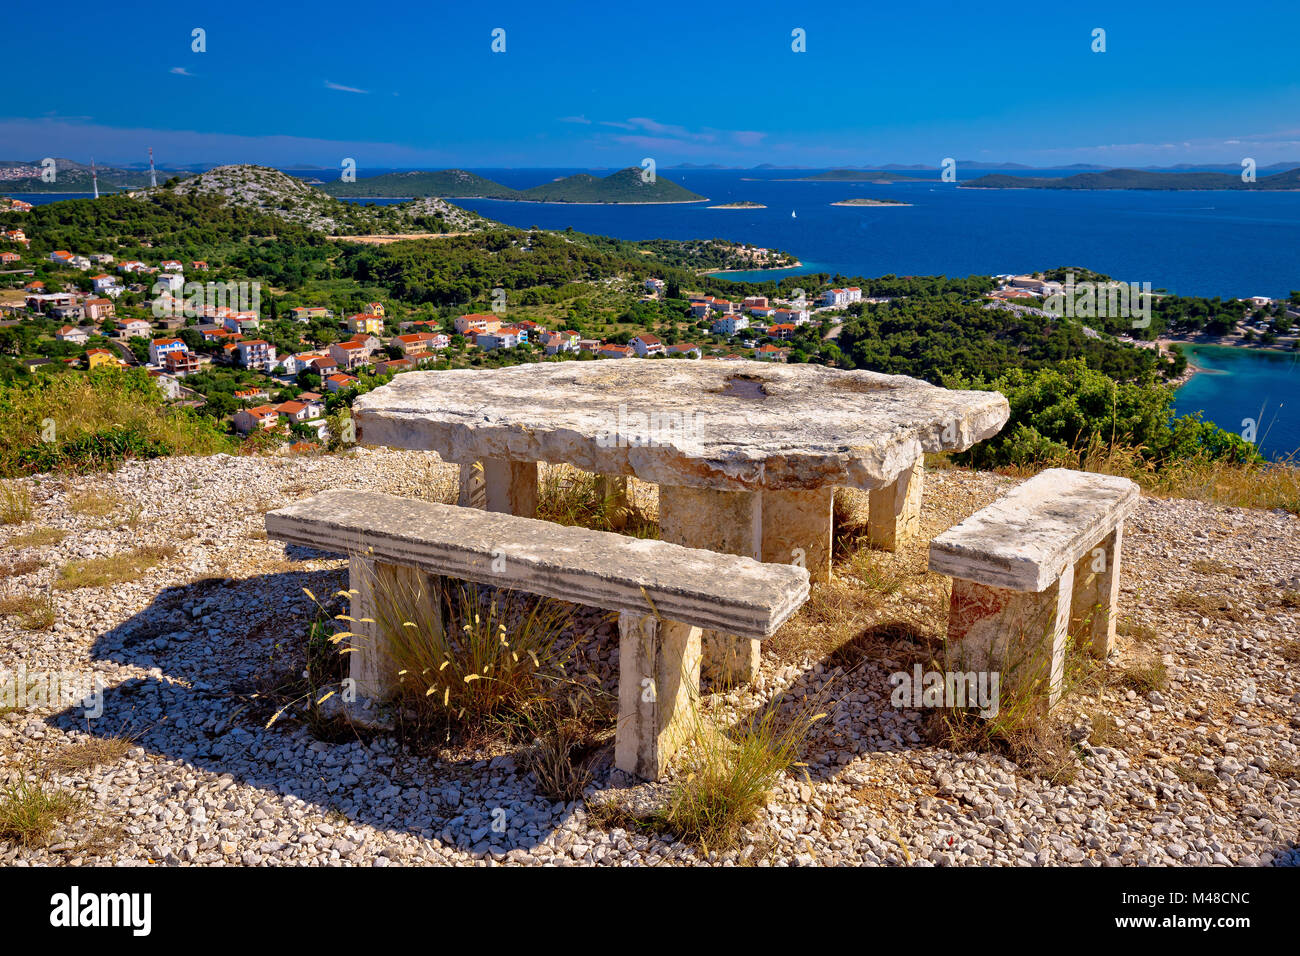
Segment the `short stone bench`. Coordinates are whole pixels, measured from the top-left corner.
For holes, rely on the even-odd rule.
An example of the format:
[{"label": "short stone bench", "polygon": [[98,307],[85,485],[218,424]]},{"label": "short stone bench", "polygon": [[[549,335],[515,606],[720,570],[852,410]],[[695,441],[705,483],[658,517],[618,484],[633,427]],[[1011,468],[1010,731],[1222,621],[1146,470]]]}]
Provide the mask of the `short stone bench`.
[{"label": "short stone bench", "polygon": [[1028,480],[989,506],[932,539],[928,567],[953,578],[947,638],[948,663],[959,654],[961,670],[1000,670],[1002,687],[1047,683],[1049,704],[1060,698],[1067,634],[1083,638],[1095,655],[1105,660],[1114,641],[1124,520],[1140,501],[1139,486],[1126,478],[1051,468]]},{"label": "short stone bench", "polygon": [[377,575],[403,569],[557,599],[619,612],[620,662],[615,766],[645,778],[658,779],[689,725],[692,697],[698,690],[702,629],[716,629],[762,641],[773,633],[809,598],[809,572],[793,565],[761,563],[752,559],[504,514],[361,491],[331,490],[266,514],[268,537],[348,556],[354,637],[350,668],[359,694],[383,701],[397,689],[375,626],[361,621],[375,616],[369,584]]}]

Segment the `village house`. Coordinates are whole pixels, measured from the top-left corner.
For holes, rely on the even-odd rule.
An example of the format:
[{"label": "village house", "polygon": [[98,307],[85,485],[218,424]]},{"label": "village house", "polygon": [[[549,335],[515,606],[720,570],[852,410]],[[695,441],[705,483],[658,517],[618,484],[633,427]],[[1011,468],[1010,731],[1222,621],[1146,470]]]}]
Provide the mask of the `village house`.
[{"label": "village house", "polygon": [[115,330],[118,337],[124,339],[135,337],[149,338],[153,330],[151,324],[146,320],[138,318],[124,318],[115,320]]},{"label": "village house", "polygon": [[117,285],[118,281],[116,277],[105,273],[101,273],[93,276],[91,280],[94,291],[98,292],[102,292],[109,288]]},{"label": "village house", "polygon": [[340,373],[336,373],[325,378],[324,383],[328,392],[335,393],[356,384],[359,380],[355,377]]},{"label": "village house", "polygon": [[334,360],[328,356],[324,356],[314,359],[310,364],[310,373],[321,376],[323,380],[338,373],[338,367]]},{"label": "village house", "polygon": [[632,357],[633,351],[630,346],[613,344],[608,344],[601,347],[597,354],[601,359],[623,359]]},{"label": "village house", "polygon": [[666,286],[664,280],[657,278],[649,278],[645,280],[644,285],[647,290],[657,295],[664,293]]},{"label": "village house", "polygon": [[115,305],[111,299],[98,297],[86,299],[83,305],[85,318],[95,321],[100,321],[115,317]]},{"label": "village house", "polygon": [[174,352],[188,352],[187,346],[180,338],[158,338],[151,341],[148,354],[151,364],[161,367],[165,365],[167,354]]},{"label": "village house", "polygon": [[273,407],[266,405],[262,405],[251,408],[238,410],[232,418],[235,429],[245,435],[252,433],[260,429],[268,429],[276,427],[279,423],[279,416]]},{"label": "village house", "polygon": [[270,372],[276,365],[276,349],[264,340],[258,339],[242,341],[236,344],[239,364],[246,368]]},{"label": "village house", "polygon": [[810,310],[802,308],[793,309],[783,308],[777,308],[773,313],[771,317],[775,319],[778,324],[793,324],[797,326],[810,323]]},{"label": "village house", "polygon": [[782,339],[788,339],[792,337],[796,331],[796,325],[785,323],[780,323],[768,327],[767,334],[772,337]]},{"label": "village house", "polygon": [[694,358],[702,358],[702,351],[699,346],[691,343],[680,343],[668,347],[667,354],[671,357]]},{"label": "village house", "polygon": [[363,310],[365,314],[382,318],[385,316],[385,308],[382,303],[374,302],[366,304]]},{"label": "village house", "polygon": [[791,349],[769,344],[762,346],[755,350],[754,359],[762,361],[779,361],[783,362],[787,360]]},{"label": "village house", "polygon": [[745,311],[757,318],[771,318],[777,311],[774,307],[768,306],[753,306],[745,308]]},{"label": "village house", "polygon": [[490,314],[465,314],[457,317],[454,321],[454,327],[456,332],[463,335],[473,332],[493,332],[500,328],[502,323],[497,316]]},{"label": "village house", "polygon": [[395,374],[414,369],[416,364],[413,358],[417,356],[430,354],[428,353],[412,353],[412,358],[406,358],[392,359],[381,362],[376,365],[376,374],[382,375],[390,373]]},{"label": "village house", "polygon": [[540,344],[544,347],[545,355],[553,355],[562,352],[575,352],[579,350],[580,335],[575,331],[568,330],[554,333],[543,333],[540,339]]},{"label": "village house", "polygon": [[382,340],[378,337],[374,335],[366,333],[358,333],[351,336],[347,341],[361,344],[370,355],[384,346]]},{"label": "village house", "polygon": [[273,406],[274,410],[291,424],[303,423],[321,418],[324,414],[324,407],[318,402],[303,402],[299,400],[292,400]]},{"label": "village house", "polygon": [[243,333],[254,332],[260,330],[260,320],[257,313],[249,311],[239,312],[229,311],[222,318],[222,324],[229,331]]},{"label": "village house", "polygon": [[641,333],[631,339],[629,344],[638,357],[645,358],[667,354],[664,344],[658,337],[648,333]]},{"label": "village house", "polygon": [[25,296],[25,306],[29,312],[42,313],[57,308],[74,306],[74,296],[69,293],[36,293]]},{"label": "village house", "polygon": [[201,364],[199,356],[184,349],[165,352],[163,365],[171,375],[178,377],[198,372]]},{"label": "village house", "polygon": [[332,311],[323,307],[296,307],[290,310],[290,316],[294,321],[305,324],[313,320],[327,319],[332,317]]},{"label": "village house", "polygon": [[503,327],[495,332],[481,332],[475,335],[474,341],[478,348],[487,350],[506,349],[512,348],[520,343],[519,330]]},{"label": "village house", "polygon": [[766,308],[770,305],[767,296],[747,296],[742,303],[742,309],[749,310],[759,308]]},{"label": "village house", "polygon": [[370,351],[363,342],[346,341],[331,344],[328,349],[330,355],[341,369],[352,370],[364,365],[370,360]]},{"label": "village house", "polygon": [[6,231],[5,236],[9,241],[21,244],[25,246],[30,246],[30,241],[25,235],[24,231],[15,229]]},{"label": "village house", "polygon": [[69,342],[75,344],[84,344],[88,341],[91,330],[78,326],[66,325],[58,329],[55,335],[56,340],[62,342]]},{"label": "village house", "polygon": [[[444,347],[448,340],[446,335],[424,332],[417,332],[394,337],[391,343],[398,348],[404,356],[414,353],[426,352],[436,347]],[[444,340],[443,345],[435,347],[435,343],[440,339]]]},{"label": "village house", "polygon": [[711,333],[730,336],[749,327],[749,319],[737,313],[728,313],[714,318],[711,327]]},{"label": "village house", "polygon": [[350,332],[357,333],[363,333],[378,336],[384,333],[384,318],[379,315],[361,313],[349,316],[347,320],[347,327]]},{"label": "village house", "polygon": [[48,309],[47,316],[53,320],[62,321],[74,319],[80,321],[86,317],[84,306],[75,304],[71,305],[59,306]]},{"label": "village house", "polygon": [[579,339],[578,347],[580,352],[585,352],[594,354],[598,353],[604,344],[601,340],[595,339]]},{"label": "village house", "polygon": [[129,274],[134,273],[141,273],[147,270],[146,264],[137,260],[125,260],[117,266],[118,271]]},{"label": "village house", "polygon": [[191,263],[194,269],[198,271],[209,271],[209,264],[204,260],[196,260]]},{"label": "village house", "polygon": [[55,250],[48,254],[47,259],[54,263],[64,265],[69,264],[74,255],[66,250]]},{"label": "village house", "polygon": [[0,254],[0,264],[9,265],[21,261],[21,256],[12,252],[7,251]]},{"label": "village house", "polygon": [[87,350],[85,354],[85,360],[87,369],[92,369],[102,367],[118,366],[119,362],[113,352],[107,349],[96,348]]},{"label": "village house", "polygon": [[181,262],[174,260],[165,260],[161,263],[161,267],[164,271],[173,272],[179,272],[183,270],[183,267]]}]

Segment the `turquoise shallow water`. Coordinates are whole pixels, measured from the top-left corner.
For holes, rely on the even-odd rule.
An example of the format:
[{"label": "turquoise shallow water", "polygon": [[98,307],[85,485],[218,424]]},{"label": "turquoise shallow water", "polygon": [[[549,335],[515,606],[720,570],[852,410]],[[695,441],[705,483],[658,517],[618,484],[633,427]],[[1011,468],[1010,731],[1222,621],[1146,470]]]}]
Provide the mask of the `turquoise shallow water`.
[{"label": "turquoise shallow water", "polygon": [[1190,362],[1205,370],[1196,374],[1176,394],[1175,408],[1180,415],[1203,410],[1207,419],[1230,431],[1242,433],[1245,419],[1256,421],[1256,443],[1266,455],[1277,459],[1300,454],[1300,354],[1229,347],[1197,345],[1184,347]]}]

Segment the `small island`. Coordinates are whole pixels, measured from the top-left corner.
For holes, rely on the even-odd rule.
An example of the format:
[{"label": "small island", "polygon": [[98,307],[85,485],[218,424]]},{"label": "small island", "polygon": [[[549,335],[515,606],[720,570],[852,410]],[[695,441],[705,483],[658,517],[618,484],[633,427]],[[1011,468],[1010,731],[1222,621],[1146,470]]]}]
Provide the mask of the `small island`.
[{"label": "small island", "polygon": [[832,203],[829,205],[836,206],[911,206],[912,204],[897,200],[868,198],[852,198]]},{"label": "small island", "polygon": [[760,203],[749,201],[740,201],[709,206],[709,209],[764,209],[768,207]]}]

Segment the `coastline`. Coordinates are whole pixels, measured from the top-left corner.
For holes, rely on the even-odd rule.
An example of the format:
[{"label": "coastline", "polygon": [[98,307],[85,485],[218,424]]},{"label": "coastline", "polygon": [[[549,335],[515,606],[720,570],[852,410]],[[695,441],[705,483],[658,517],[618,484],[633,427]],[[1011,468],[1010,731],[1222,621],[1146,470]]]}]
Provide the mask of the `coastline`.
[{"label": "coastline", "polygon": [[[1157,346],[1162,355],[1172,354],[1172,345],[1202,346],[1237,349],[1245,351],[1268,352],[1284,356],[1300,354],[1293,349],[1264,346],[1256,342],[1245,342],[1240,335],[1218,336],[1199,336],[1179,335],[1177,336],[1162,336],[1157,339]],[[1187,359],[1187,366],[1183,374],[1168,383],[1177,389],[1186,384],[1197,374],[1223,374],[1196,364],[1192,355],[1188,354]]]},{"label": "coastline", "polygon": [[748,269],[737,269],[735,268],[702,270],[696,274],[701,276],[716,275],[727,273],[759,271],[778,271],[792,269],[803,268],[803,263],[796,260],[793,264],[787,265],[766,267],[760,266]]}]

